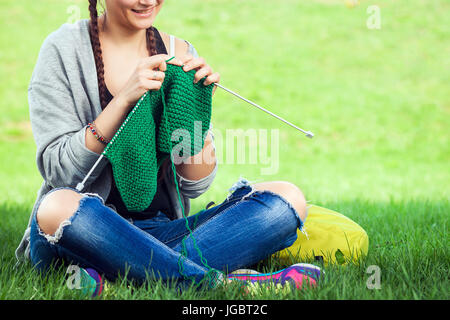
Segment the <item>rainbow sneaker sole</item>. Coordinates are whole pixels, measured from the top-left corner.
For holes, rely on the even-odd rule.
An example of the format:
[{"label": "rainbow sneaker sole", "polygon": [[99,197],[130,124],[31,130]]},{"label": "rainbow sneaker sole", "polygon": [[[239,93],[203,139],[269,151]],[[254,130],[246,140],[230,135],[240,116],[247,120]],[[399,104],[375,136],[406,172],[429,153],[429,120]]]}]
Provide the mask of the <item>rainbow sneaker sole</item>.
[{"label": "rainbow sneaker sole", "polygon": [[295,264],[289,267],[273,273],[254,273],[256,272],[242,273],[241,271],[228,275],[226,279],[232,280],[236,280],[251,283],[265,284],[284,285],[287,283],[294,285],[297,289],[301,289],[305,283],[312,287],[316,287],[316,281],[320,279],[321,274],[321,270],[319,267],[309,264],[298,263],[300,264]]}]

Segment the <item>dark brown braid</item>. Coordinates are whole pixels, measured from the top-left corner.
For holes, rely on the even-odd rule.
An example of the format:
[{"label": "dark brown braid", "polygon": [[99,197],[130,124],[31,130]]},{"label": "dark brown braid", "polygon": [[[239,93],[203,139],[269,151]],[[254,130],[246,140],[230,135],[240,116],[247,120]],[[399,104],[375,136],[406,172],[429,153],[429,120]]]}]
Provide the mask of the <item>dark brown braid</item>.
[{"label": "dark brown braid", "polygon": [[147,29],[146,30],[147,48],[150,56],[156,55],[157,54],[156,45],[156,40],[154,34],[154,30],[153,26]]},{"label": "dark brown braid", "polygon": [[101,107],[103,110],[106,106],[106,87],[104,79],[104,66],[102,56],[102,51],[99,39],[98,20],[97,4],[97,0],[89,0],[90,24],[89,26],[90,36],[94,57],[97,71],[97,75]]},{"label": "dark brown braid", "polygon": [[[107,101],[106,92],[107,90],[104,78],[104,65],[102,55],[102,51],[99,36],[98,15],[97,6],[98,0],[89,0],[90,23],[89,25],[90,37],[93,50],[94,58],[96,66],[100,100],[102,111],[107,105]],[[152,25],[152,27],[146,29],[146,37],[147,49],[150,57],[157,54],[156,45],[156,41],[154,33],[154,29]],[[169,164],[168,158],[162,165],[159,173],[158,182],[160,180],[167,169]],[[162,0],[158,0],[157,2],[158,6]]]}]

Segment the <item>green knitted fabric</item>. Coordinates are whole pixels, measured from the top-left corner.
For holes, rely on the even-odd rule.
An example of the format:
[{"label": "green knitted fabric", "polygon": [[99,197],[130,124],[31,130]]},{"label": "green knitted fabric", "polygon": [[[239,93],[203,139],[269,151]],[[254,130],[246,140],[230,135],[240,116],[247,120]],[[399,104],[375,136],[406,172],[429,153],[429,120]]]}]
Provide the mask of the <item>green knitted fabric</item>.
[{"label": "green knitted fabric", "polygon": [[[184,158],[194,155],[200,152],[204,145],[204,136],[210,125],[213,84],[207,86],[203,85],[204,78],[195,84],[193,82],[196,70],[186,72],[179,66],[168,64],[164,81],[159,91],[148,91],[143,95],[104,150],[103,154],[112,164],[113,174],[117,187],[128,210],[132,212],[141,212],[150,205],[156,192],[157,182],[157,172],[163,160],[169,157],[173,146],[177,145],[178,150],[183,145],[183,151],[189,154],[178,154]],[[172,133],[178,129],[183,129],[185,133],[189,133],[189,138],[185,142],[178,130],[173,138],[177,141],[171,141]],[[194,130],[195,121],[201,121]]]}]

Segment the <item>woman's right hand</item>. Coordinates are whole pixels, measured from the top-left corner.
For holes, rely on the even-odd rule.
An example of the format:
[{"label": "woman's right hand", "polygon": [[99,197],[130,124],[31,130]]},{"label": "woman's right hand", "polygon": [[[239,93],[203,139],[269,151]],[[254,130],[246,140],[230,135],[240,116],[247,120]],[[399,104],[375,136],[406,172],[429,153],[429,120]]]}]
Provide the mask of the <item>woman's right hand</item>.
[{"label": "woman's right hand", "polygon": [[[156,91],[160,89],[165,77],[165,72],[167,69],[167,65],[166,61],[171,57],[165,54],[159,54],[153,56],[144,58],[140,60],[134,72],[124,86],[117,95],[117,98],[129,107],[134,106],[139,99],[149,90],[153,90]],[[182,64],[181,60],[175,58],[168,62],[168,63],[181,66]]]}]

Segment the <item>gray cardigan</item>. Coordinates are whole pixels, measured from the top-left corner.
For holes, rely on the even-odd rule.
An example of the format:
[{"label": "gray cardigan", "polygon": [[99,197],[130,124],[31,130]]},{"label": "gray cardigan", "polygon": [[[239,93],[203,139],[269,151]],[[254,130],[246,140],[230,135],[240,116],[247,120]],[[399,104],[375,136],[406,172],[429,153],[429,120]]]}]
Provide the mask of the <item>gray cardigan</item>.
[{"label": "gray cardigan", "polygon": [[[58,187],[68,187],[75,188],[78,183],[82,181],[99,157],[97,153],[90,150],[85,146],[85,134],[88,123],[93,121],[102,111],[100,103],[95,63],[88,30],[89,20],[84,19],[72,24],[64,24],[45,39],[41,48],[28,88],[28,97],[31,123],[33,134],[37,147],[37,167],[44,180],[38,192],[32,214],[43,195],[52,189]],[[105,157],[99,164],[85,183],[82,193],[96,193],[106,201],[111,188],[112,178],[111,166],[106,166],[108,161]],[[194,181],[183,178],[177,172],[177,179],[186,216],[190,209],[190,198],[196,198],[209,188],[217,172],[217,161],[216,166],[209,176]],[[183,218],[172,171],[168,169],[165,178],[169,191],[169,198],[178,218]],[[29,258],[30,249],[29,245],[30,225],[32,216],[30,216],[28,226],[16,252],[16,258],[20,261]],[[185,40],[189,47],[188,52],[198,58],[196,50],[189,42]]]}]

